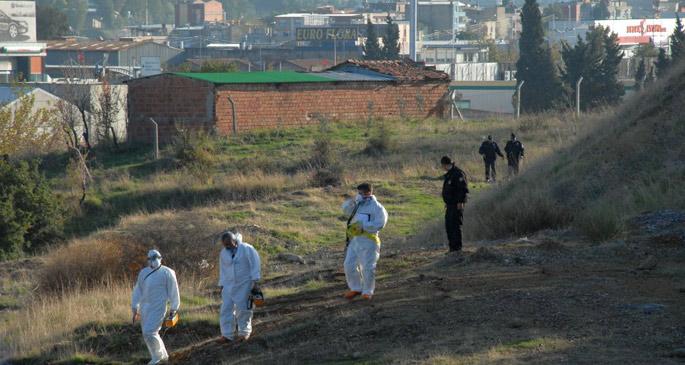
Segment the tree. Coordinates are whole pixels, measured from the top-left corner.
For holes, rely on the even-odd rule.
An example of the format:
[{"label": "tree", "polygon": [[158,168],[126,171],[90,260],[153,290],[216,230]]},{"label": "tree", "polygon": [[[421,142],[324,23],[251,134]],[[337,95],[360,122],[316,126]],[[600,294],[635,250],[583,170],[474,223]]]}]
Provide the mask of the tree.
[{"label": "tree", "polygon": [[608,1],[606,0],[602,0],[592,8],[592,11],[594,20],[601,20],[608,19],[611,15],[608,8]]},{"label": "tree", "polygon": [[646,75],[645,62],[643,57],[640,62],[636,71],[635,76],[635,88],[638,92],[643,86],[644,81],[645,82]]},{"label": "tree", "polygon": [[522,32],[519,41],[520,56],[516,65],[517,69],[516,77],[518,84],[525,80],[524,91],[521,98],[521,108],[523,112],[539,112],[551,109],[560,99],[562,91],[556,68],[551,59],[551,55],[544,42],[544,34],[539,7],[536,0],[526,0],[521,16]]},{"label": "tree", "polygon": [[671,64],[677,64],[682,61],[685,57],[685,33],[683,29],[683,25],[680,17],[676,14],[676,26],[672,35],[670,44],[671,48]]},{"label": "tree", "polygon": [[400,46],[399,43],[399,29],[397,25],[393,23],[392,18],[388,15],[386,19],[387,28],[386,33],[383,38],[383,47],[382,51],[384,59],[394,60],[399,59]]},{"label": "tree", "polygon": [[11,91],[17,99],[13,103],[0,106],[0,155],[17,156],[46,152],[55,146],[56,140],[56,132],[49,112],[45,109],[34,110],[35,102],[35,97],[29,93],[30,90],[16,85]]},{"label": "tree", "polygon": [[238,67],[235,63],[231,62],[222,61],[216,60],[208,60],[201,64],[200,71],[201,72],[211,73],[216,72],[238,72]]},{"label": "tree", "polygon": [[654,64],[656,71],[656,77],[659,79],[664,78],[667,73],[670,66],[671,62],[666,53],[664,49],[659,49],[659,53],[656,61]]},{"label": "tree", "polygon": [[565,68],[562,72],[562,78],[564,82],[569,104],[575,103],[576,97],[576,83],[582,75],[583,79],[581,85],[581,106],[585,111],[601,105],[617,103],[623,94],[623,86],[617,81],[618,67],[623,55],[618,46],[616,34],[609,34],[609,30],[600,26],[591,28],[584,40],[578,37],[578,41],[574,47],[570,47],[567,43],[563,44],[562,56]]},{"label": "tree", "polygon": [[116,128],[117,118],[122,107],[125,107],[120,94],[120,88],[112,87],[106,78],[104,79],[100,88],[93,110],[93,116],[95,120],[99,141],[108,143],[114,146],[114,148],[118,148],[118,138]]},{"label": "tree", "polygon": [[376,33],[375,27],[369,17],[367,24],[367,38],[365,43],[363,47],[364,58],[368,60],[377,60],[383,58],[383,53],[378,41],[378,37]]},{"label": "tree", "polygon": [[4,157],[0,162],[0,260],[14,258],[61,238],[63,225],[61,203],[52,192],[48,180],[38,172],[38,163],[12,162]]},{"label": "tree", "polygon": [[67,0],[67,13],[69,24],[75,32],[79,32],[84,28],[88,11],[88,0]]},{"label": "tree", "polygon": [[38,39],[43,40],[51,40],[56,39],[67,34],[69,30],[68,20],[66,15],[51,6],[41,5],[37,5],[36,9],[37,35]]}]

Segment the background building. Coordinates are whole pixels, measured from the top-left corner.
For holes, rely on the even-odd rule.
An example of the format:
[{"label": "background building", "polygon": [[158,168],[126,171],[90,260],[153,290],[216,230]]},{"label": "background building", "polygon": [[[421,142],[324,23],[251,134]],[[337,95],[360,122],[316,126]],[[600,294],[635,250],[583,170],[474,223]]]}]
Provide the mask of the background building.
[{"label": "background building", "polygon": [[0,1],[0,81],[5,83],[15,80],[40,81],[44,80],[44,58],[46,54],[46,43],[38,42],[36,36],[36,16],[35,3],[31,1]]}]

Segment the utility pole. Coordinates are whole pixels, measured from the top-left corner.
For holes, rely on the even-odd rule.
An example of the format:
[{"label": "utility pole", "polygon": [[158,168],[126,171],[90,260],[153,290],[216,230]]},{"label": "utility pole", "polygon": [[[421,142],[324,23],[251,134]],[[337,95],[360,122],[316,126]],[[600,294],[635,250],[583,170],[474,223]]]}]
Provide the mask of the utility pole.
[{"label": "utility pole", "polygon": [[337,65],[337,34],[333,34],[333,41],[334,45],[333,56],[334,61],[333,66]]},{"label": "utility pole", "polygon": [[580,116],[580,86],[583,80],[583,75],[582,77],[581,75],[576,84],[576,115],[578,119]]},{"label": "utility pole", "polygon": [[520,84],[517,87],[517,102],[516,119],[519,119],[520,117],[521,101],[521,90],[525,82],[525,80],[522,80]]},{"label": "utility pole", "polygon": [[417,39],[417,26],[418,18],[417,14],[418,10],[418,0],[410,0],[410,12],[411,16],[410,21],[410,56],[413,61],[417,62],[417,51],[416,47]]}]

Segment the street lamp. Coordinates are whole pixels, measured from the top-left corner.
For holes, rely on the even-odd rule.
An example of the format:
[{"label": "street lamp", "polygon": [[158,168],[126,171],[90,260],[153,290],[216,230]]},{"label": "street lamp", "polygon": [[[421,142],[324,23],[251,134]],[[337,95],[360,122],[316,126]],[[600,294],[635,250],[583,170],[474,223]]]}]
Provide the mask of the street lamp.
[{"label": "street lamp", "polygon": [[525,82],[525,80],[522,80],[520,84],[517,87],[517,102],[516,119],[518,119],[520,118],[521,98],[521,89]]},{"label": "street lamp", "polygon": [[583,76],[580,76],[576,84],[576,115],[578,119],[580,115],[580,86],[583,80]]}]

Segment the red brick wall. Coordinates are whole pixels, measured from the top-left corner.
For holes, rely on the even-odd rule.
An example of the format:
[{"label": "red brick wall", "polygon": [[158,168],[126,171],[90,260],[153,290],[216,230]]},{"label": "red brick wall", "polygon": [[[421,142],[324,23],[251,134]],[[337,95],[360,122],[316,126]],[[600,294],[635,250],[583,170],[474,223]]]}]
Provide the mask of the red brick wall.
[{"label": "red brick wall", "polygon": [[214,101],[214,88],[212,84],[186,78],[166,75],[152,77],[133,80],[129,82],[128,101],[128,109],[129,123],[127,133],[130,141],[151,142],[153,138],[153,126],[148,118],[152,118],[159,124],[160,142],[169,142],[179,128],[190,126],[194,128],[213,129]]},{"label": "red brick wall", "polygon": [[161,143],[170,141],[178,128],[183,126],[217,131],[222,134],[230,134],[232,130],[232,117],[228,96],[232,97],[236,106],[238,132],[259,128],[288,127],[319,123],[319,114],[330,120],[366,120],[371,115],[376,118],[410,117],[414,118],[443,117],[445,112],[443,101],[448,91],[448,82],[421,83],[355,82],[285,84],[248,84],[215,86],[209,83],[171,75],[152,77],[129,81],[128,104],[129,121],[128,132],[129,141],[151,142],[153,128],[149,118],[153,118],[159,123]]},{"label": "red brick wall", "polygon": [[448,91],[448,82],[430,83],[348,82],[335,84],[323,83],[273,85],[269,84],[241,85],[225,85],[217,88],[216,112],[217,130],[221,133],[229,135],[232,131],[232,117],[228,98],[230,94],[236,105],[238,131],[261,128],[287,127],[318,123],[317,115],[322,115],[331,120],[367,120],[370,113],[375,117],[388,118],[405,116],[415,118],[444,117],[446,110],[443,103],[444,98]]}]

